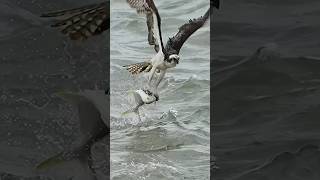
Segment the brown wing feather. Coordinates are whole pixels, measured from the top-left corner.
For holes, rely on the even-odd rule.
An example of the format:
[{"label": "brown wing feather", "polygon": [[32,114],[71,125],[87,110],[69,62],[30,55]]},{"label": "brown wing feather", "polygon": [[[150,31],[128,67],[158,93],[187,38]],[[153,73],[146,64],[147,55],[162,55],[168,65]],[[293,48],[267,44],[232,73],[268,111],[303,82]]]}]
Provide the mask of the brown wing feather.
[{"label": "brown wing feather", "polygon": [[97,4],[90,5],[78,8],[60,11],[44,14],[40,17],[58,17],[64,18],[51,26],[53,27],[57,27],[61,28],[61,32],[68,35],[71,39],[76,40],[83,40],[95,35],[101,34],[105,30],[109,29],[109,14],[108,9],[109,5],[109,1],[108,1]]},{"label": "brown wing feather", "polygon": [[182,46],[187,39],[196,31],[204,25],[210,14],[210,7],[205,14],[205,15],[198,18],[197,19],[189,20],[189,22],[185,24],[180,27],[178,32],[174,37],[170,38],[169,39],[166,45],[166,51],[169,52],[176,51],[174,52],[178,54]]},{"label": "brown wing feather", "polygon": [[136,9],[137,13],[140,14],[145,14],[147,19],[146,21],[148,29],[148,41],[149,45],[154,46],[155,51],[158,52],[159,50],[159,45],[157,41],[157,37],[155,35],[154,31],[154,27],[153,12],[158,14],[158,11],[153,1],[154,0],[127,0],[127,2],[130,6],[132,8]]},{"label": "brown wing feather", "polygon": [[149,72],[152,66],[152,64],[148,62],[143,62],[139,63],[133,64],[122,66],[127,68],[126,69],[131,73],[134,74],[138,74],[142,72]]},{"label": "brown wing feather", "polygon": [[138,14],[145,13],[143,14],[150,12],[152,10],[146,0],[127,0],[127,2],[130,6],[131,7],[136,9]]}]

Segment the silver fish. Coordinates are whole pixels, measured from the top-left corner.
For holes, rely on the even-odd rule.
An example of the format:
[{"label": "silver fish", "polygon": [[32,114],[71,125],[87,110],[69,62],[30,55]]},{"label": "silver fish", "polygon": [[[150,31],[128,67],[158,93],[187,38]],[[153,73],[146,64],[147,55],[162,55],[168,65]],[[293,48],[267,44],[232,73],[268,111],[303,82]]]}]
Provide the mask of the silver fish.
[{"label": "silver fish", "polygon": [[135,103],[136,101],[136,106],[133,107],[121,114],[123,114],[123,115],[131,113],[134,113],[138,115],[140,121],[141,121],[140,112],[139,114],[139,109],[142,105],[146,104],[150,104],[159,100],[159,96],[158,95],[153,93],[149,90],[145,89],[140,89],[133,92],[132,93],[134,97]]}]

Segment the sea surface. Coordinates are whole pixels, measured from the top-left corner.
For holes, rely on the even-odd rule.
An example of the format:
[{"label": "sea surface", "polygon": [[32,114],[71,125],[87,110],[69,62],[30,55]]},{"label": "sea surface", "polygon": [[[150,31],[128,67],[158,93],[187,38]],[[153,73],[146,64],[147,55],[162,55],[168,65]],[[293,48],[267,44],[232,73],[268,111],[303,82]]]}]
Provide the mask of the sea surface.
[{"label": "sea surface", "polygon": [[221,9],[214,12],[214,23],[212,32],[213,62],[212,74],[213,78],[213,120],[211,121],[213,137],[212,141],[213,147],[213,168],[212,175],[215,180],[314,180],[320,179],[320,153],[319,149],[320,143],[319,123],[320,111],[320,50],[320,31],[319,10],[320,2],[315,0],[300,1],[234,0],[226,0],[221,2]]},{"label": "sea surface", "polygon": [[[144,15],[138,15],[135,10],[130,8],[124,0],[111,0],[111,19],[110,40],[111,67],[110,71],[111,105],[111,122],[110,152],[111,158],[111,180],[125,180],[129,179],[142,180],[169,180],[190,179],[205,180],[209,179],[210,165],[210,70],[210,24],[208,23],[188,40],[180,51],[180,62],[177,67],[169,70],[160,86],[160,99],[157,103],[143,106],[140,110],[142,115],[141,122],[135,114],[123,116],[122,113],[131,107],[130,92],[146,86],[146,75],[131,75],[121,66],[129,64],[141,62],[151,59],[155,52],[148,44],[146,19]],[[209,7],[209,1],[205,0],[194,1],[174,0],[155,1],[162,19],[162,28],[164,43],[178,31],[178,27],[189,21],[190,18],[197,18],[204,14]]]},{"label": "sea surface", "polygon": [[[54,28],[50,27],[54,20],[40,18],[40,14],[57,10],[73,8],[100,1],[76,0],[59,0],[55,1],[45,0],[22,1],[18,0],[0,0],[0,127],[0,179],[26,179],[30,180],[49,179],[45,177],[40,178],[35,171],[35,166],[44,160],[66,149],[79,139],[79,125],[77,109],[56,96],[55,93],[63,91],[76,91],[80,89],[105,89],[107,80],[106,74],[107,70],[108,44],[107,33],[81,42],[74,42]],[[102,162],[106,158],[100,158]]]}]

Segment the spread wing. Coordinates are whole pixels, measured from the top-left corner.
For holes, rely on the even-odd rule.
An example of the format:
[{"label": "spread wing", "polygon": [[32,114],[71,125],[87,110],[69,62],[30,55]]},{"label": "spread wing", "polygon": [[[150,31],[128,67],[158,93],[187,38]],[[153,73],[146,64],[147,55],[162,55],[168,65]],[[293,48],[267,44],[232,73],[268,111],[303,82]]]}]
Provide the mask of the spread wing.
[{"label": "spread wing", "polygon": [[160,49],[160,51],[164,52],[164,48],[162,40],[161,29],[161,19],[157,9],[153,1],[154,0],[127,0],[128,4],[133,8],[137,9],[138,14],[145,14],[147,19],[148,33],[148,41],[150,45],[154,46],[154,48],[157,53]]},{"label": "spread wing", "polygon": [[205,14],[205,15],[198,18],[197,19],[189,20],[189,22],[185,24],[180,27],[178,32],[174,37],[170,38],[169,39],[166,45],[166,52],[170,52],[174,51],[178,54],[182,46],[187,39],[195,32],[204,25],[207,19],[209,18],[210,14],[210,7]]},{"label": "spread wing", "polygon": [[90,5],[78,8],[53,12],[40,15],[43,17],[56,17],[61,19],[51,26],[53,27],[57,27],[61,29],[61,32],[67,35],[74,40],[83,40],[95,35],[101,34],[105,30],[109,29],[110,16],[109,15],[109,4],[110,6],[109,0],[101,3]]}]

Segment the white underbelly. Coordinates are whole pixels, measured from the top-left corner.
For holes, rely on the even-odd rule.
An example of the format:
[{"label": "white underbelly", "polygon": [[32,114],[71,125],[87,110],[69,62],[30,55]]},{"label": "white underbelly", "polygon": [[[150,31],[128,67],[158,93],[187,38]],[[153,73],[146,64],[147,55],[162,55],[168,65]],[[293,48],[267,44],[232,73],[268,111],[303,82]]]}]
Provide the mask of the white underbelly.
[{"label": "white underbelly", "polygon": [[158,69],[162,70],[166,70],[167,68],[164,64],[163,62],[162,64],[158,65],[157,68]]},{"label": "white underbelly", "polygon": [[167,68],[171,68],[176,67],[176,63],[171,63],[166,65]]},{"label": "white underbelly", "polygon": [[151,60],[151,63],[154,65],[158,65],[164,63],[164,58],[163,54],[159,51]]},{"label": "white underbelly", "polygon": [[152,65],[155,66],[156,66],[156,68],[161,70],[165,70],[169,68],[172,68],[176,66],[176,63],[172,62],[173,63],[167,63],[164,61],[164,57],[162,53],[157,53],[151,60]]}]

